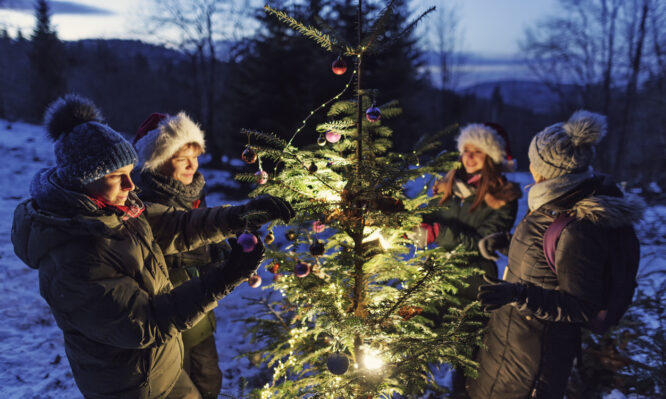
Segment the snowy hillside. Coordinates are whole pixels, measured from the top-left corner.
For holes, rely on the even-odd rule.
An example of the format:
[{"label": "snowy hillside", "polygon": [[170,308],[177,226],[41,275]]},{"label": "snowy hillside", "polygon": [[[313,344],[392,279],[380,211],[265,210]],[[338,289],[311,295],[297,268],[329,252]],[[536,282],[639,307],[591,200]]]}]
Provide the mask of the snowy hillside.
[{"label": "snowy hillside", "polygon": [[[27,267],[14,255],[10,234],[13,212],[17,204],[28,197],[28,187],[30,179],[40,168],[53,165],[54,161],[52,145],[46,138],[41,127],[15,122],[10,127],[7,121],[0,120],[0,153],[4,154],[0,184],[3,190],[0,200],[0,300],[0,317],[3,321],[0,326],[0,398],[20,399],[25,398],[82,398],[73,380],[64,350],[62,334],[56,325],[45,302],[39,295],[38,272]],[[221,367],[224,374],[223,393],[229,397],[239,397],[239,388],[242,384],[241,379],[251,380],[262,371],[253,366],[245,359],[233,359],[241,352],[250,350],[252,346],[243,335],[243,327],[237,320],[252,315],[253,311],[246,298],[265,296],[267,291],[260,289],[253,289],[245,284],[221,301],[215,312],[218,319],[218,330],[216,334]],[[653,270],[662,270],[666,268],[666,249],[663,244],[666,228],[663,222],[666,218],[666,205],[650,208],[648,215],[649,223],[645,224],[642,268]],[[229,181],[232,177],[222,172],[206,173],[208,182]],[[511,180],[519,181],[523,186],[529,182],[529,176],[523,172],[510,176]],[[209,206],[221,205],[225,199],[217,193],[209,198]],[[284,244],[283,230],[275,229],[276,245]],[[270,282],[273,276],[262,267],[261,272],[264,282]],[[525,196],[520,203],[519,219],[526,211]],[[620,394],[613,399],[625,397]]]}]

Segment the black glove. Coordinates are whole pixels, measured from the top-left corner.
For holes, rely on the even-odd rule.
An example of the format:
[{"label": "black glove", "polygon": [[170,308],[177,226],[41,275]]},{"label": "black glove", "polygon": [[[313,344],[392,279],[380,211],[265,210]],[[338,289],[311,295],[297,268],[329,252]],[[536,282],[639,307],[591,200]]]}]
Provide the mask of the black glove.
[{"label": "black glove", "polygon": [[238,245],[235,238],[230,238],[228,241],[231,247],[231,252],[223,265],[212,270],[201,277],[202,282],[206,290],[217,300],[225,296],[256,272],[260,265],[264,257],[265,248],[262,242],[259,238],[255,248],[250,252],[243,252],[242,246]]},{"label": "black glove", "polygon": [[496,252],[497,251],[507,256],[511,237],[508,232],[497,232],[484,237],[479,241],[478,246],[480,253],[484,258],[495,261],[498,259]]},{"label": "black glove", "polygon": [[483,278],[489,284],[480,286],[477,298],[481,301],[484,311],[488,312],[499,309],[501,307],[506,304],[514,302],[523,302],[526,291],[526,286],[522,284],[511,283],[484,275]]},{"label": "black glove", "polygon": [[252,199],[245,204],[229,209],[230,215],[229,219],[230,227],[235,230],[241,229],[256,230],[262,225],[276,219],[280,219],[286,223],[295,216],[295,212],[289,203],[280,198],[265,194],[262,194]]}]

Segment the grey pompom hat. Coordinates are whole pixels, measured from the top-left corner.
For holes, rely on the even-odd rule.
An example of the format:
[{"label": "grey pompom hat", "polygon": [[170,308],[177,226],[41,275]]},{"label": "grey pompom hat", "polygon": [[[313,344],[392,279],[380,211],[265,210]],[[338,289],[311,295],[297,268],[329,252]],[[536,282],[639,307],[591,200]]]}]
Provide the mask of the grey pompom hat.
[{"label": "grey pompom hat", "polygon": [[57,175],[61,183],[69,188],[80,189],[87,184],[99,179],[120,168],[138,162],[138,156],[132,145],[120,134],[102,122],[102,118],[99,111],[91,101],[76,95],[70,94],[58,99],[49,106],[45,114],[44,122],[49,136],[55,141],[54,150],[56,159]]},{"label": "grey pompom hat", "polygon": [[595,147],[605,135],[607,130],[606,117],[602,115],[583,110],[579,110],[572,115],[568,121],[549,126],[535,135],[529,146],[528,155],[533,171],[546,179],[552,179],[566,174],[583,172],[588,169],[594,159],[596,151]]}]

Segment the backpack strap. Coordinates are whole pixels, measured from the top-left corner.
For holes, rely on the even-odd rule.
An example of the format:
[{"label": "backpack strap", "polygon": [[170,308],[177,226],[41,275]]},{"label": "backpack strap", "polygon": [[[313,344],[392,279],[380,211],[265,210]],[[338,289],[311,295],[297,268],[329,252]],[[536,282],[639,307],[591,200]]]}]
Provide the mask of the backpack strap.
[{"label": "backpack strap", "polygon": [[558,241],[562,232],[567,225],[576,218],[564,212],[560,213],[546,230],[544,234],[542,242],[544,255],[548,265],[553,272],[557,275],[557,267],[555,263],[555,254]]}]

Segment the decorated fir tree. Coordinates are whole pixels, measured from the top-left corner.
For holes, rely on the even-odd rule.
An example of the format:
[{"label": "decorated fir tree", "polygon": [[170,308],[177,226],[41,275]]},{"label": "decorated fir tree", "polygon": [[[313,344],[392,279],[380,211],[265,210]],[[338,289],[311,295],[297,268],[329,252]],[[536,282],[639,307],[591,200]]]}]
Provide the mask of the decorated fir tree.
[{"label": "decorated fir tree", "polygon": [[[249,142],[242,159],[259,167],[257,173],[240,175],[237,179],[259,183],[253,194],[269,193],[290,200],[298,215],[286,234],[288,245],[274,245],[272,231],[266,237],[268,263],[264,266],[276,275],[269,288],[274,293],[262,301],[265,312],[247,320],[254,339],[261,343],[257,353],[272,371],[272,379],[256,396],[281,398],[314,397],[349,398],[390,397],[393,393],[408,394],[441,389],[433,377],[432,368],[444,364],[460,367],[474,375],[476,364],[470,359],[473,346],[479,343],[479,324],[474,321],[479,312],[475,304],[462,304],[455,295],[471,271],[456,266],[465,260],[462,250],[447,252],[440,248],[416,248],[412,233],[420,224],[422,214],[436,209],[424,186],[413,199],[404,194],[405,187],[425,175],[436,176],[453,166],[449,153],[436,157],[424,165],[419,160],[422,154],[438,145],[436,136],[409,153],[391,152],[392,131],[384,122],[401,114],[397,102],[377,104],[378,91],[363,88],[363,58],[370,53],[378,54],[390,39],[382,36],[382,27],[393,11],[391,3],[382,11],[364,37],[362,3],[358,0],[358,36],[354,47],[326,27],[318,28],[306,26],[277,10],[266,6],[266,11],[339,57],[334,59],[332,70],[334,74],[348,74],[350,78],[343,90],[309,114],[326,109],[328,120],[309,133],[306,129],[309,115],[295,134],[312,134],[312,146],[299,148],[275,135],[245,129]],[[435,323],[431,315],[448,309],[442,323]],[[348,100],[343,97],[353,87],[356,94]],[[272,170],[263,170],[269,159]],[[344,61],[354,59],[352,68]]]}]

